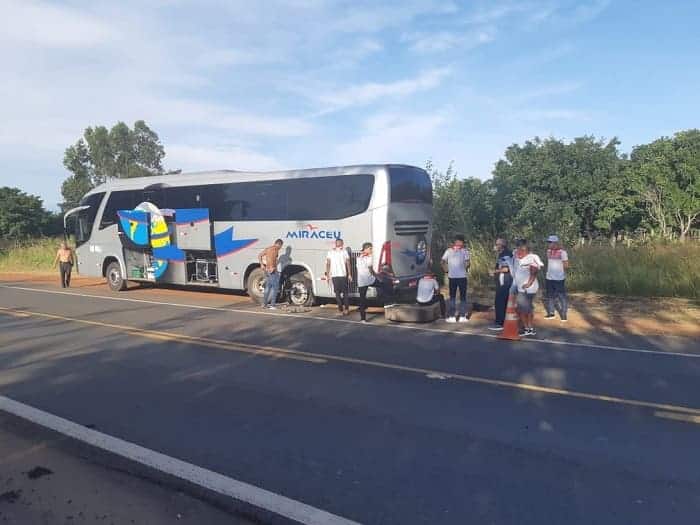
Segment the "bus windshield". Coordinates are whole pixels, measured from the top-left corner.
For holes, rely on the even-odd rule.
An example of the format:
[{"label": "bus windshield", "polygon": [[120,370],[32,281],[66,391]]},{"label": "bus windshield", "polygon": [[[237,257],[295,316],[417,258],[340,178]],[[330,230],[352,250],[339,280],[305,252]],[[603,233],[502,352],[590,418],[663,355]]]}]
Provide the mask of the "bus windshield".
[{"label": "bus windshield", "polygon": [[430,179],[427,173],[423,169],[408,167],[393,167],[389,169],[391,196],[391,202],[398,203],[421,203],[432,204],[432,187]]},{"label": "bus windshield", "polygon": [[84,198],[80,202],[80,206],[89,206],[86,209],[79,211],[76,217],[74,225],[74,230],[76,246],[83,244],[89,240],[98,209],[105,194],[103,192],[90,195]]}]

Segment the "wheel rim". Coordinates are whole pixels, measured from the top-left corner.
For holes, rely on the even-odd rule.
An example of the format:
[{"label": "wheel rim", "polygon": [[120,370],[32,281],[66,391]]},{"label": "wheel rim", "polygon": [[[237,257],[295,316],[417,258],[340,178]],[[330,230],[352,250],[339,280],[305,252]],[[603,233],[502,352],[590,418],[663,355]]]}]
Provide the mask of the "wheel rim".
[{"label": "wheel rim", "polygon": [[121,281],[121,277],[120,272],[116,269],[112,269],[109,273],[109,279],[110,283],[114,286],[118,286],[119,285]]},{"label": "wheel rim", "polygon": [[254,286],[253,287],[259,296],[260,296],[264,295],[264,291],[265,287],[264,288],[265,279],[261,277],[254,282]]},{"label": "wheel rim", "polygon": [[291,303],[295,305],[304,305],[309,297],[309,291],[307,287],[304,283],[298,281],[291,284],[289,295]]}]

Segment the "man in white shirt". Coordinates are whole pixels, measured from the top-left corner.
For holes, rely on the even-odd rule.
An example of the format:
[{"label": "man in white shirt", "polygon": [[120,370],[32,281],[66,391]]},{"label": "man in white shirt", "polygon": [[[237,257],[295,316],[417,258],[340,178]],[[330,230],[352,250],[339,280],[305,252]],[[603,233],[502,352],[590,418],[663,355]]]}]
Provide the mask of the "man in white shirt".
[{"label": "man in white shirt", "polygon": [[547,314],[544,319],[555,319],[555,308],[560,316],[561,322],[567,322],[567,315],[568,305],[566,288],[565,283],[566,272],[569,266],[569,259],[568,254],[565,250],[561,248],[559,236],[555,235],[550,235],[547,239],[548,246],[547,253],[546,292],[546,302]]},{"label": "man in white shirt", "polygon": [[421,305],[430,305],[439,302],[440,306],[441,316],[444,319],[446,315],[446,306],[444,298],[440,292],[440,286],[436,277],[432,272],[428,272],[423,277],[419,279],[417,287],[417,302]]},{"label": "man in white shirt", "polygon": [[376,275],[373,266],[373,247],[371,242],[365,242],[362,247],[362,252],[356,260],[357,272],[357,281],[360,298],[360,303],[359,307],[361,322],[366,323],[367,321],[366,317],[367,303],[366,299],[368,288],[375,285],[376,281]]},{"label": "man in white shirt", "polygon": [[[449,313],[446,321],[451,323],[468,321],[467,312],[467,271],[470,265],[470,255],[468,250],[465,246],[465,240],[463,235],[456,235],[453,246],[447,249],[444,253],[441,260],[443,270],[447,273],[449,285]],[[460,294],[460,300],[459,317],[455,318],[457,289]]]},{"label": "man in white shirt", "polygon": [[539,287],[537,276],[538,270],[544,266],[539,256],[533,253],[530,253],[528,244],[525,239],[521,239],[516,242],[516,250],[512,259],[513,267],[513,284],[511,291],[517,295],[517,309],[522,326],[521,335],[528,336],[537,335],[533,326],[534,308],[534,299]]},{"label": "man in white shirt", "polygon": [[341,239],[336,239],[334,249],[330,250],[327,255],[325,277],[331,279],[338,306],[338,310],[345,316],[349,315],[349,296],[348,291],[352,276],[350,264],[350,258],[348,253],[344,246],[344,241]]}]

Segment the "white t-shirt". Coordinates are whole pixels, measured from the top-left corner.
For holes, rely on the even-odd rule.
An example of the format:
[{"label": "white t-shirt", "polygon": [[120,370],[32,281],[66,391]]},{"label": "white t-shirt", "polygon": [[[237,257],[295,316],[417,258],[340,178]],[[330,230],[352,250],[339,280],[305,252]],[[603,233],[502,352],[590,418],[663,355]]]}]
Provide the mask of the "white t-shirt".
[{"label": "white t-shirt", "polygon": [[448,248],[444,253],[442,257],[442,261],[446,261],[448,266],[448,278],[467,278],[466,264],[470,259],[470,255],[467,248],[455,249],[457,248]]},{"label": "white t-shirt", "polygon": [[330,262],[330,277],[346,277],[347,275],[346,263],[349,259],[349,256],[345,248],[339,249],[338,247],[328,251],[327,258]]},{"label": "white t-shirt", "polygon": [[357,283],[358,287],[369,286],[374,283],[375,279],[374,275],[371,272],[373,261],[371,255],[361,255],[356,259],[357,271]]},{"label": "white t-shirt", "polygon": [[520,259],[516,253],[513,257],[514,277],[514,283],[517,287],[518,291],[522,293],[535,294],[539,288],[538,280],[535,278],[531,286],[524,290],[523,286],[530,280],[530,268],[533,267],[539,269],[544,266],[539,256],[533,253],[529,253]]},{"label": "white t-shirt", "polygon": [[438,280],[431,276],[424,276],[418,281],[417,290],[417,303],[429,303],[433,298],[435,292],[439,290],[439,285]]},{"label": "white t-shirt", "polygon": [[551,280],[565,280],[565,273],[564,262],[569,261],[567,252],[563,249],[549,249],[547,252],[547,268],[546,279]]}]

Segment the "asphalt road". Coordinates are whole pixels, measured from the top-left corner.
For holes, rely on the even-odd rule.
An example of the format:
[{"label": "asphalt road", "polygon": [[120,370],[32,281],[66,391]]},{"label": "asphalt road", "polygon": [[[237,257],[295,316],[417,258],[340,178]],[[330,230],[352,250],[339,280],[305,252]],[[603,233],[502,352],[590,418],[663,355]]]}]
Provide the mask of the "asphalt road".
[{"label": "asphalt road", "polygon": [[377,320],[367,325],[336,318],[325,308],[297,314],[262,312],[236,296],[138,289],[115,295],[100,287],[63,292],[46,285],[17,282],[0,286],[0,394],[115,436],[363,523],[624,524],[697,523],[700,512],[700,345],[695,341],[588,336],[580,347],[573,336],[563,345],[543,341],[506,343],[483,334],[469,334],[469,325],[389,326]]}]

